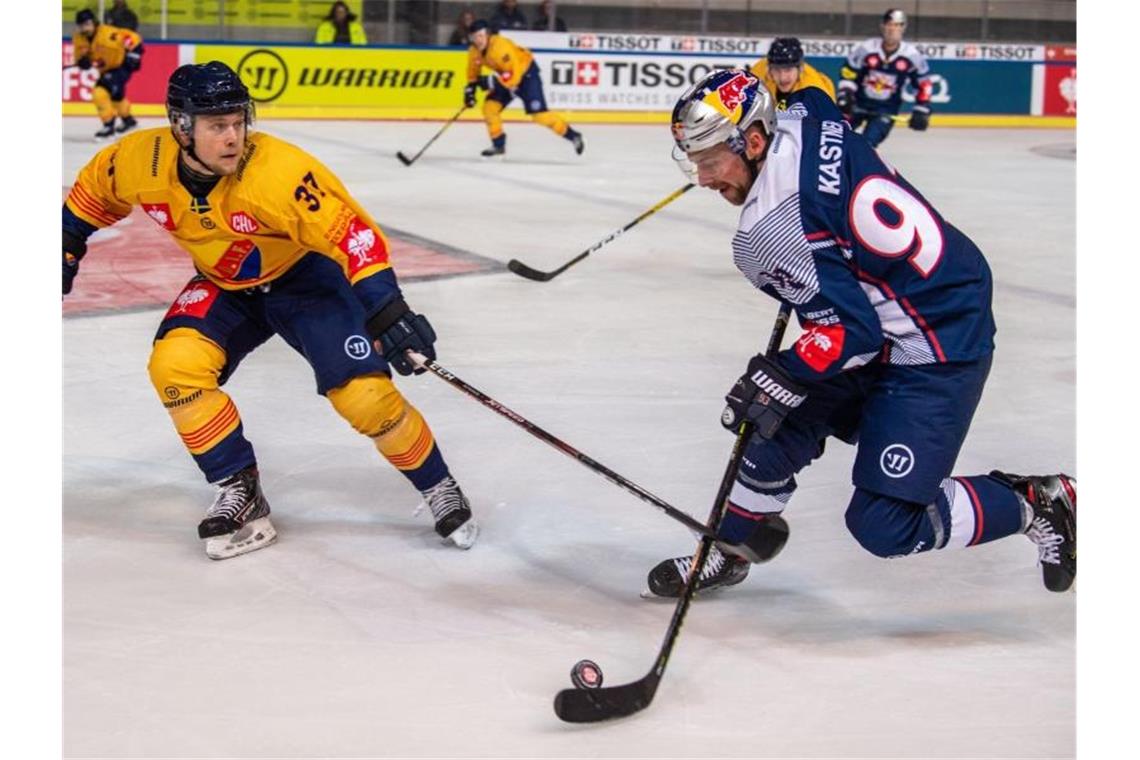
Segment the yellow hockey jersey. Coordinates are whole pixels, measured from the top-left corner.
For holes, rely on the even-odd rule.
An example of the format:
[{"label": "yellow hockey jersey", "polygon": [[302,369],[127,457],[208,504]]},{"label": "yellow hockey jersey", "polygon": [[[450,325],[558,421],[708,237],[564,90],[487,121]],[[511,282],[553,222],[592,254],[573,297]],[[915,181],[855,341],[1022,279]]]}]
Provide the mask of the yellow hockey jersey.
[{"label": "yellow hockey jersey", "polygon": [[237,172],[221,178],[206,197],[193,197],[177,178],[179,147],[169,128],[160,127],[131,133],[98,153],[80,172],[65,202],[70,212],[97,228],[107,227],[130,213],[132,206],[140,206],[154,222],[168,231],[179,245],[189,253],[197,270],[221,287],[232,291],[270,282],[284,273],[311,250],[338,261],[352,284],[390,267],[388,241],[372,217],[354,200],[337,177],[306,151],[265,133],[250,133]]},{"label": "yellow hockey jersey", "polygon": [[[813,86],[822,89],[834,101],[836,97],[836,91],[831,79],[804,61],[800,76],[792,90],[794,92]],[[767,59],[761,59],[751,67],[752,73],[764,82],[778,106],[783,99],[777,89],[776,82],[769,72]]]},{"label": "yellow hockey jersey", "polygon": [[119,68],[123,63],[127,52],[139,47],[142,43],[142,38],[137,32],[105,24],[99,24],[91,41],[82,33],[76,33],[73,38],[74,59],[77,61],[86,56],[90,58],[93,65],[102,71],[110,71]]},{"label": "yellow hockey jersey", "polygon": [[473,45],[469,46],[467,79],[469,83],[474,81],[479,77],[482,66],[486,66],[496,73],[500,82],[509,89],[515,89],[533,61],[533,54],[527,49],[498,34],[489,35],[486,51],[481,52]]}]

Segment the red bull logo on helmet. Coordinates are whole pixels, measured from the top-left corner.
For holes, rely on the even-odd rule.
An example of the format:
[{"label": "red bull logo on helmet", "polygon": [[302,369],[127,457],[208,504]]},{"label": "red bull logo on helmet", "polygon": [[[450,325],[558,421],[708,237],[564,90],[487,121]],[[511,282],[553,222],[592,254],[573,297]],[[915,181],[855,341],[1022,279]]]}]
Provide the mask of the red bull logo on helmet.
[{"label": "red bull logo on helmet", "polygon": [[725,109],[730,112],[736,111],[746,99],[748,95],[746,91],[748,86],[757,82],[756,78],[744,72],[738,72],[731,79],[717,87],[717,94]]}]

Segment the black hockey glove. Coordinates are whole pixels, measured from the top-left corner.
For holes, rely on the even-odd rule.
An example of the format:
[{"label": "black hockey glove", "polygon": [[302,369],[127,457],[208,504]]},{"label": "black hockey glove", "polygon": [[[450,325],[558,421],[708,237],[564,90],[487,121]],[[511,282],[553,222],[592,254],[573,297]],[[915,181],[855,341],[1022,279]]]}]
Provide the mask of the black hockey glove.
[{"label": "black hockey glove", "polygon": [[122,67],[127,71],[132,72],[137,71],[141,66],[141,51],[135,50],[130,52],[126,53]]},{"label": "black hockey glove", "polygon": [[915,105],[912,110],[908,124],[909,128],[918,131],[923,131],[928,128],[931,110],[927,105]]},{"label": "black hockey glove", "polygon": [[476,83],[473,82],[466,85],[464,92],[464,107],[469,108],[476,106]]},{"label": "black hockey glove", "polygon": [[79,262],[86,253],[86,243],[83,239],[65,229],[63,233],[62,290],[63,296],[68,294],[72,291],[73,281],[79,270]]},{"label": "black hockey glove", "polygon": [[474,83],[480,90],[488,91],[494,88],[494,75],[479,76]]},{"label": "black hockey glove", "polygon": [[92,62],[89,56],[83,56],[76,61],[76,65],[83,70],[89,70],[92,66]]},{"label": "black hockey glove", "polygon": [[737,380],[726,396],[727,405],[722,415],[721,422],[726,429],[736,433],[741,422],[747,419],[753,423],[758,434],[767,439],[772,438],[790,412],[801,405],[807,398],[806,391],[772,360],[762,354],[751,358],[746,373]]},{"label": "black hockey glove", "polygon": [[369,334],[377,344],[377,348],[388,362],[402,375],[421,374],[426,370],[414,366],[405,353],[409,348],[433,360],[437,357],[434,348],[436,334],[425,316],[412,312],[402,298],[398,298],[382,308],[369,319],[366,326]]}]

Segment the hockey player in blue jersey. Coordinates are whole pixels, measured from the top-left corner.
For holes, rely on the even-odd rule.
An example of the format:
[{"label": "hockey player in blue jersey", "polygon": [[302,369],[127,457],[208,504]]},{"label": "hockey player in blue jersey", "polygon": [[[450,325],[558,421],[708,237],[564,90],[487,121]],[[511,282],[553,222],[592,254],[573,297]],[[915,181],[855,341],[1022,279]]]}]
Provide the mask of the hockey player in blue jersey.
[{"label": "hockey player in blue jersey", "polygon": [[904,11],[893,9],[884,14],[881,26],[882,38],[870,38],[857,45],[850,54],[841,70],[837,91],[837,103],[855,129],[865,124],[863,134],[874,148],[884,141],[890,132],[901,106],[903,86],[908,82],[916,89],[915,102],[907,125],[912,129],[922,131],[929,126],[932,87],[929,64],[915,45],[902,39],[907,21]]},{"label": "hockey player in blue jersey", "polygon": [[[991,310],[992,280],[986,260],[972,241],[946,220],[860,136],[836,118],[776,118],[770,94],[750,71],[733,69],[713,73],[687,91],[672,110],[673,153],[692,180],[743,208],[732,246],[736,266],[758,289],[793,307],[804,330],[800,338],[773,359],[757,354],[730,390],[722,423],[732,431],[747,417],[757,431],[749,441],[718,532],[725,540],[759,545],[757,530],[787,537],[782,512],[796,489],[795,474],[822,454],[827,437],[858,445],[845,523],[856,540],[871,553],[888,559],[936,549],[962,548],[1025,533],[1037,546],[1046,588],[1067,591],[1076,576],[1076,480],[1065,475],[1020,476],[994,471],[987,475],[950,476],[990,370],[995,327]],[[702,589],[742,582],[751,565],[714,550],[699,576]],[[678,596],[691,565],[691,556],[665,560],[649,573],[649,591],[661,596]]]}]

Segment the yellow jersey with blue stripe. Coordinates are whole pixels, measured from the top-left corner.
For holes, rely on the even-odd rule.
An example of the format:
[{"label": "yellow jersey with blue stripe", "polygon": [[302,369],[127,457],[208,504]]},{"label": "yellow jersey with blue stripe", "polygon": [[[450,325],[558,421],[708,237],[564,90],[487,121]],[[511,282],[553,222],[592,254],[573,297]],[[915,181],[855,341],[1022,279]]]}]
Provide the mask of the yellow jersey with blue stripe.
[{"label": "yellow jersey with blue stripe", "polygon": [[469,83],[476,80],[484,66],[492,70],[505,87],[512,90],[518,87],[520,81],[526,73],[533,61],[533,54],[527,49],[498,34],[489,35],[486,49],[481,52],[473,45],[469,47],[467,79]]},{"label": "yellow jersey with blue stripe", "polygon": [[122,66],[127,53],[142,46],[142,38],[137,32],[105,24],[99,24],[91,40],[84,35],[77,32],[72,39],[74,59],[77,61],[84,57],[90,58],[93,66],[101,71],[112,71]]},{"label": "yellow jersey with blue stripe", "polygon": [[205,197],[194,197],[178,179],[179,146],[169,128],[161,127],[131,133],[98,153],[79,174],[64,204],[75,216],[97,228],[109,226],[130,213],[132,207],[140,206],[154,222],[167,230],[192,259],[197,270],[224,289],[239,290],[270,282],[284,273],[311,250],[337,261],[353,284],[390,267],[389,244],[381,229],[330,170],[301,148],[267,134],[250,132],[236,173],[221,178]]},{"label": "yellow jersey with blue stripe", "polygon": [[[811,87],[816,87],[822,90],[834,101],[836,97],[835,87],[830,78],[804,61],[801,74],[791,92],[796,92]],[[776,83],[768,70],[768,59],[762,59],[751,67],[751,71],[757,78],[761,79],[771,94],[778,110],[784,110],[786,106],[786,95],[781,95],[778,91]]]}]

